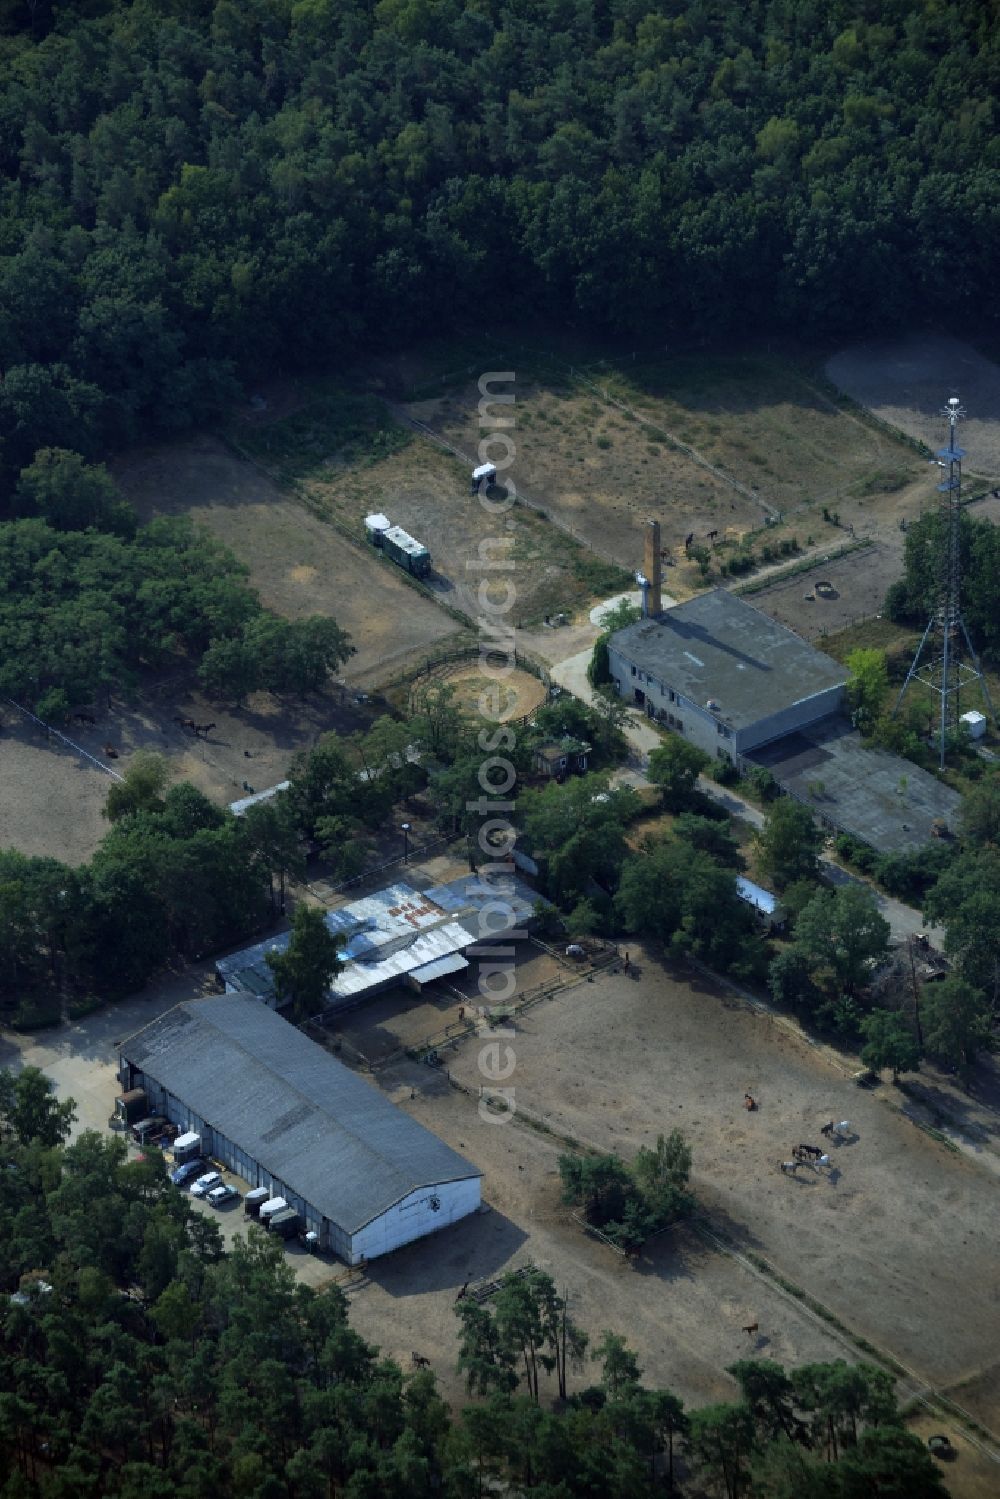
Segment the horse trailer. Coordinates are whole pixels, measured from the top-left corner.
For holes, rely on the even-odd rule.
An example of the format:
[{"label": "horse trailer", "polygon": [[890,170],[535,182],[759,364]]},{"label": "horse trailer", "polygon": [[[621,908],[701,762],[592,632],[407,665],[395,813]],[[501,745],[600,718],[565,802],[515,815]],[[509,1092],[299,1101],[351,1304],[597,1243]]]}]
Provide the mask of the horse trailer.
[{"label": "horse trailer", "polygon": [[426,547],[398,526],[393,526],[382,533],[382,548],[389,557],[413,576],[423,578],[429,574],[431,563],[430,553]]}]

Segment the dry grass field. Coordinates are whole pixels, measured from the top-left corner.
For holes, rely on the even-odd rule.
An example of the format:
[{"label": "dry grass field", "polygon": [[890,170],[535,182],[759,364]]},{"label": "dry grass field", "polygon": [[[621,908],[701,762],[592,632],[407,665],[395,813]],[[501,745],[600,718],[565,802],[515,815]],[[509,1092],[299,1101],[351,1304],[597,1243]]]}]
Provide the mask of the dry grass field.
[{"label": "dry grass field", "polygon": [[[506,557],[515,565],[511,577],[517,596],[509,615],[515,624],[542,619],[545,614],[572,612],[625,586],[629,580],[618,567],[596,557],[537,512],[519,505],[500,518],[489,513],[469,491],[469,467],[428,440],[419,437],[404,449],[361,467],[333,466],[302,481],[303,491],[319,514],[329,510],[360,534],[365,514],[381,511],[430,548],[434,576],[428,581],[442,599],[475,621],[482,611],[476,594],[483,574],[476,567],[481,544],[499,536],[511,539]],[[499,555],[494,548],[483,554],[489,560]]]},{"label": "dry grass field", "polygon": [[1000,480],[1000,367],[970,345],[955,338],[938,334],[922,333],[903,338],[864,343],[835,354],[825,366],[829,378],[856,402],[871,409],[878,417],[925,443],[933,451],[947,445],[947,426],[941,411],[950,397],[958,394],[968,415],[961,425],[959,443],[967,452],[965,467],[969,473]]},{"label": "dry grass field", "polygon": [[[640,524],[649,515],[658,516],[671,566],[666,585],[682,597],[698,584],[694,569],[685,565],[683,542],[691,532],[700,544],[715,530],[720,551],[767,525],[770,544],[794,536],[800,543],[842,540],[851,525],[863,533],[897,524],[900,513],[912,513],[905,491],[922,475],[922,460],[908,446],[837,404],[798,364],[779,358],[682,356],[588,368],[549,365],[543,375],[527,355],[524,375],[515,382],[516,480],[530,500],[603,553],[632,568],[641,560]],[[401,408],[465,453],[474,453],[480,437],[477,383],[469,381]],[[842,518],[840,526],[823,518],[823,507]]]},{"label": "dry grass field", "polygon": [[[673,973],[633,946],[639,977],[602,976],[526,1013],[516,1026],[514,1084],[519,1105],[557,1136],[628,1155],[678,1125],[694,1147],[694,1186],[708,1216],[739,1246],[760,1251],[779,1272],[821,1301],[852,1331],[892,1354],[922,1383],[955,1396],[987,1426],[1000,1427],[997,1353],[1000,1318],[996,1295],[994,1233],[1000,1188],[998,1177],[938,1144],[874,1095],[859,1091],[825,1054],[741,1003],[710,978]],[[670,1281],[670,1322],[694,1316],[708,1350],[729,1318],[727,1307],[687,1301],[689,1271],[678,1282],[673,1250],[662,1243],[642,1265],[637,1304],[621,1324],[634,1330],[660,1301],[656,1282]],[[524,1229],[538,1212],[560,1216],[545,1176],[552,1163],[539,1143],[537,1168],[489,1180],[487,1196],[498,1192],[503,1209]],[[834,1148],[831,1170],[787,1179],[775,1167],[799,1140],[819,1143],[822,1122],[847,1117],[855,1123],[855,1138]],[[456,1078],[476,1089],[478,1046],[466,1044],[448,1064]],[[447,1135],[459,1110],[427,1098],[414,1112]],[[771,1355],[782,1358],[783,1317],[767,1322],[757,1314]],[[742,1100],[747,1087],[760,1101],[759,1113],[746,1114]],[[758,1312],[751,1294],[738,1310]],[[516,1126],[494,1131],[513,1140]]]},{"label": "dry grass field", "polygon": [[396,570],[372,558],[363,545],[354,544],[283,492],[253,464],[238,457],[215,437],[201,435],[124,454],[115,466],[117,480],[144,520],[163,514],[187,514],[221,540],[250,571],[250,580],[267,606],[293,619],[312,613],[331,615],[350,633],[358,652],[345,667],[345,678],[361,681],[390,668],[412,651],[426,648],[456,631],[455,621],[410,587]]},{"label": "dry grass field", "polygon": [[[153,750],[168,757],[173,779],[192,782],[216,803],[226,804],[245,795],[243,781],[260,791],[284,778],[293,753],[312,746],[321,734],[333,730],[347,734],[368,726],[378,710],[376,703],[356,703],[353,694],[334,687],[293,704],[265,693],[253,694],[240,709],[207,700],[188,676],[149,685],[133,704],[114,699],[111,710],[98,709],[96,726],[67,728],[65,736],[94,758],[88,758],[7,710],[0,745],[0,846],[13,846],[27,854],[57,858],[72,865],[87,861],[108,829],[102,811],[112,779],[93,760],[122,773],[136,749]],[[174,723],[175,715],[214,725],[207,736],[196,736]],[[108,743],[118,751],[118,759],[106,762],[103,750]]]}]

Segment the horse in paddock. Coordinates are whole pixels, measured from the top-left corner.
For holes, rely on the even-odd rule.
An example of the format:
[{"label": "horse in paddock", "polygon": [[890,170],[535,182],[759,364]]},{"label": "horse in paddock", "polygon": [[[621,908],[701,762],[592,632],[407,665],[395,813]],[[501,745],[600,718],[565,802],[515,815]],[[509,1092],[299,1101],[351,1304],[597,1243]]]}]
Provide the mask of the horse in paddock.
[{"label": "horse in paddock", "polygon": [[759,1327],[758,1321],[753,1321],[753,1322],[742,1327],[742,1331],[749,1336],[754,1336],[758,1333]]},{"label": "horse in paddock", "polygon": [[817,1147],[806,1143],[801,1143],[797,1146],[797,1150],[805,1158],[816,1159],[822,1157],[824,1153],[821,1147]]},{"label": "horse in paddock", "polygon": [[103,752],[108,759],[118,759],[119,757],[118,751],[111,744],[105,744],[103,748]]},{"label": "horse in paddock", "polygon": [[801,1163],[798,1159],[794,1159],[790,1161],[779,1161],[777,1164],[783,1174],[794,1176],[797,1172]]},{"label": "horse in paddock", "polygon": [[87,712],[79,711],[72,714],[73,720],[87,726],[96,726],[96,718]]},{"label": "horse in paddock", "polygon": [[196,735],[206,736],[218,726],[213,722],[206,724],[200,724],[194,723],[193,726]]},{"label": "horse in paddock", "polygon": [[430,1368],[430,1359],[415,1351],[411,1353],[412,1364],[417,1368]]},{"label": "horse in paddock", "polygon": [[175,716],[173,720],[180,727],[197,732],[197,726],[193,718],[185,717]]}]

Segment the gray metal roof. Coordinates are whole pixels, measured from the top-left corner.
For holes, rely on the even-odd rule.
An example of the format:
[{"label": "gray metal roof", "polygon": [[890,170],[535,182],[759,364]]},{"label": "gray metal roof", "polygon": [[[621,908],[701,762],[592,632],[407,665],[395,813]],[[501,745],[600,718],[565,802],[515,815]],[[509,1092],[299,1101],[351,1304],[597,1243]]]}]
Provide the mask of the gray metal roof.
[{"label": "gray metal roof", "polygon": [[911,762],[879,748],[867,747],[847,719],[836,714],[749,754],[748,758],[770,769],[780,785],[840,830],[852,834],[880,852],[895,853],[917,849],[930,842],[932,822],[941,819],[954,830],[961,802],[960,794]]},{"label": "gray metal roof", "polygon": [[[326,913],[325,923],[330,931],[342,935],[344,966],[327,991],[332,1002],[358,999],[450,954],[465,952],[474,943],[509,930],[522,931],[534,918],[535,892],[511,875],[499,886],[483,881],[474,873],[420,893],[402,881]],[[291,939],[287,930],[216,961],[216,972],[226,984],[264,999],[274,995],[273,975],[266,961],[268,952],[284,953]]]},{"label": "gray metal roof", "polygon": [[288,790],[291,784],[290,780],[285,780],[267,789],[248,795],[229,804],[229,810],[236,816],[241,816],[251,807],[265,802]]},{"label": "gray metal roof", "polygon": [[776,895],[743,876],[737,876],[736,883],[736,890],[740,898],[764,914],[774,916],[780,907],[780,903]]},{"label": "gray metal roof", "polygon": [[609,646],[638,669],[702,707],[713,701],[712,715],[740,729],[847,681],[849,674],[843,666],[807,643],[792,631],[725,589],[717,589],[670,609],[655,617],[638,621],[613,634]]},{"label": "gray metal roof", "polygon": [[298,1030],[258,1001],[239,995],[183,1002],[120,1044],[121,1056],[169,1091],[272,1175],[347,1233],[355,1233],[417,1188],[481,1176],[479,1170]]},{"label": "gray metal roof", "polygon": [[420,984],[425,984],[442,977],[465,970],[469,965],[466,959],[459,954],[453,953],[437,959],[419,968],[412,970],[409,977]]}]

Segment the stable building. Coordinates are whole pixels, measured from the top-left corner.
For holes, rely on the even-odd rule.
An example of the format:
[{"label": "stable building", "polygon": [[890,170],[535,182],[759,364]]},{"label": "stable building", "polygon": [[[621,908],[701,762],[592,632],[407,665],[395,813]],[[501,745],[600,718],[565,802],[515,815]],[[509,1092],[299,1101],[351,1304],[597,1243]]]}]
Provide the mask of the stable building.
[{"label": "stable building", "polygon": [[199,1133],[207,1153],[249,1184],[286,1199],[325,1248],[352,1265],[380,1256],[463,1218],[480,1207],[481,1172],[322,1048],[267,1007],[244,995],[183,1002],[119,1045],[121,1089],[144,1088],[150,1109],[183,1130]]},{"label": "stable building", "polygon": [[[344,966],[331,982],[326,998],[327,1009],[348,1009],[395,985],[402,985],[419,992],[430,983],[467,970],[480,942],[488,946],[506,934],[513,940],[523,939],[535,922],[535,892],[515,876],[506,876],[500,887],[471,873],[420,892],[403,880],[325,913],[326,928],[342,939],[340,954]],[[287,950],[291,933],[287,931],[218,959],[214,968],[221,987],[227,992],[250,994],[272,1006],[276,1003],[273,974],[266,958]]]},{"label": "stable building", "polygon": [[830,715],[841,707],[848,671],[784,626],[724,589],[718,589],[616,631],[608,643],[609,668],[619,694],[714,757],[738,762],[747,752]]},{"label": "stable building", "polygon": [[743,772],[755,765],[770,770],[782,791],[808,806],[818,821],[832,831],[848,833],[884,853],[909,853],[957,826],[960,794],[910,761],[865,744],[844,710],[848,670],[785,627],[727,590],[717,589],[676,607],[645,617],[615,633],[607,646],[611,676],[620,695],[657,722]]}]

